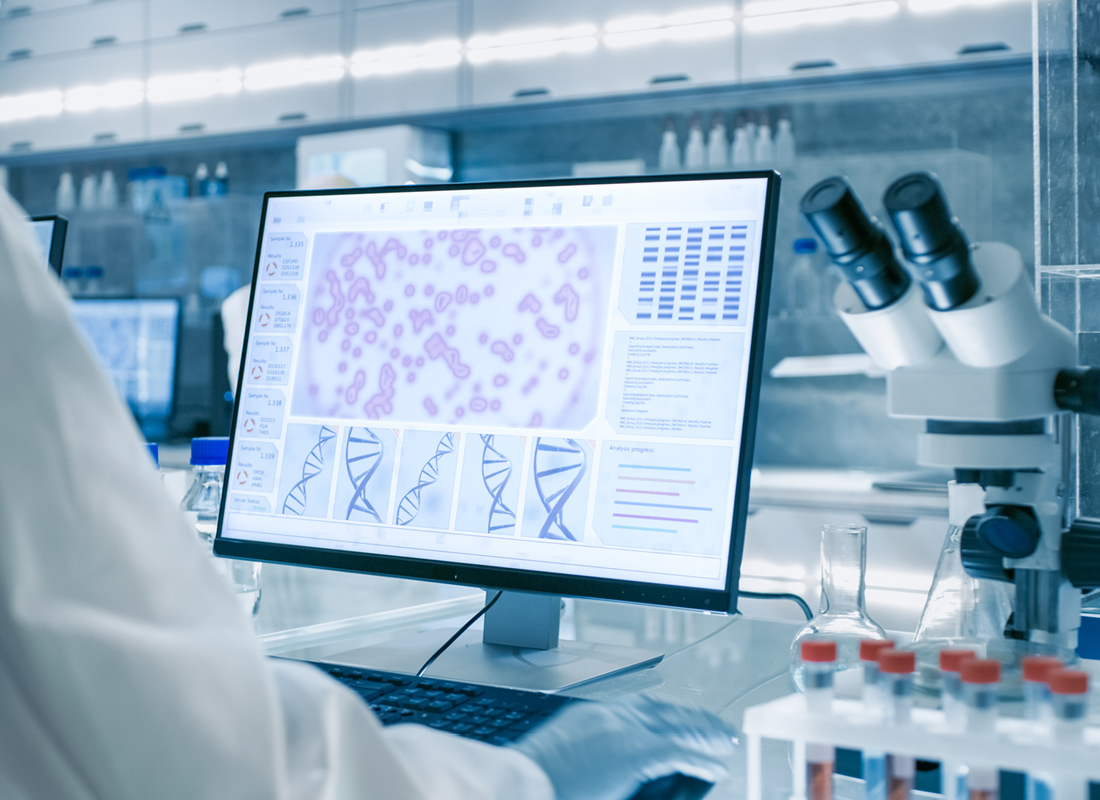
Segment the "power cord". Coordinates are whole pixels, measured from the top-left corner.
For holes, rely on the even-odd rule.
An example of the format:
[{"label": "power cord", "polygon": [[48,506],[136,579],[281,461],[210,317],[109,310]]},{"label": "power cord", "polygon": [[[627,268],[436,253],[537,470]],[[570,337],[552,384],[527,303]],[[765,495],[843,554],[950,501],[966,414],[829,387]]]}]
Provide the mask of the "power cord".
[{"label": "power cord", "polygon": [[472,617],[434,653],[428,659],[416,673],[415,677],[419,678],[437,659],[441,655],[464,633],[496,603],[504,593],[502,589],[479,611]]},{"label": "power cord", "polygon": [[799,605],[807,620],[812,619],[814,615],[809,605],[798,595],[791,593],[777,593],[755,592],[744,590],[739,590],[738,594],[743,597],[754,599],[773,599],[788,600],[796,603]]}]

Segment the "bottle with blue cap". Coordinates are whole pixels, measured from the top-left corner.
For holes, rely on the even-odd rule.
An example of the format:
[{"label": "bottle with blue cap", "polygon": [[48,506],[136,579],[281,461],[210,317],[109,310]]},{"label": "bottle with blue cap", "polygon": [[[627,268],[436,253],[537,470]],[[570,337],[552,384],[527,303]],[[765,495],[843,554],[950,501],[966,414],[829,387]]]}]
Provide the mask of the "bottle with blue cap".
[{"label": "bottle with blue cap", "polygon": [[822,284],[814,262],[818,244],[814,238],[799,238],[794,241],[794,251],[795,255],[787,280],[787,295],[786,310],[791,317],[810,317],[818,315],[821,305]]},{"label": "bottle with blue cap", "polygon": [[[200,437],[192,439],[190,460],[194,473],[194,479],[188,492],[180,504],[186,518],[194,525],[203,544],[212,552],[213,542],[216,535],[229,448],[229,437]],[[259,609],[260,597],[260,563],[227,559],[215,559],[216,564],[239,598],[247,614],[255,615]]]}]

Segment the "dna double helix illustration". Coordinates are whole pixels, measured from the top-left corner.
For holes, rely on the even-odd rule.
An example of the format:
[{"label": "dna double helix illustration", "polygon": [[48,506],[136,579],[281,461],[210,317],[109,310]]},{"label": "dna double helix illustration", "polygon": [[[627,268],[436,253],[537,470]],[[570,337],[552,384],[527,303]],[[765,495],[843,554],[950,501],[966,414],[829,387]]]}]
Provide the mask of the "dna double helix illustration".
[{"label": "dna double helix illustration", "polygon": [[320,429],[317,442],[309,452],[304,460],[300,479],[289,491],[284,501],[281,513],[302,516],[306,512],[307,498],[307,484],[324,470],[325,465],[323,451],[323,447],[336,436],[336,431],[329,427],[323,425]]},{"label": "dna double helix illustration", "polygon": [[482,477],[485,488],[492,498],[487,528],[488,534],[516,527],[516,514],[504,503],[503,494],[512,473],[512,467],[510,459],[494,447],[494,435],[480,434],[484,447],[482,457]]},{"label": "dna double helix illustration", "polygon": [[350,521],[354,519],[359,520],[365,519],[382,523],[381,517],[367,497],[368,484],[378,469],[384,453],[384,444],[370,428],[351,428],[345,448],[345,466],[353,487],[353,495],[348,505],[345,518]]},{"label": "dna double helix illustration", "polygon": [[448,432],[443,435],[438,444],[434,455],[425,463],[420,472],[416,485],[403,496],[398,506],[396,516],[396,525],[407,525],[413,521],[419,513],[421,504],[421,494],[424,489],[436,483],[439,476],[439,462],[442,457],[454,451],[454,433]]},{"label": "dna double helix illustration", "polygon": [[[548,516],[540,528],[539,538],[578,541],[576,537],[565,524],[563,514],[565,506],[582,481],[587,468],[587,455],[579,443],[572,439],[546,441],[539,437],[536,442],[533,466],[536,492]],[[555,441],[562,444],[550,444]]]}]

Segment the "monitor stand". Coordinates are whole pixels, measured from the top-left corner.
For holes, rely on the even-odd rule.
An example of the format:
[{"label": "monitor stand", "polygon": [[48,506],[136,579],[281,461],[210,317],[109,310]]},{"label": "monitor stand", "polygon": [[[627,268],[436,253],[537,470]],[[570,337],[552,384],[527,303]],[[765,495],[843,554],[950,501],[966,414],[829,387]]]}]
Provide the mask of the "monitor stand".
[{"label": "monitor stand", "polygon": [[[480,638],[477,630],[468,631],[448,648],[425,672],[425,677],[546,692],[553,692],[654,665],[661,661],[663,654],[647,650],[558,639],[562,598],[557,596],[506,591],[484,617],[484,628]],[[361,648],[328,657],[326,661],[413,674],[453,634],[454,628],[427,631],[411,637]]]}]

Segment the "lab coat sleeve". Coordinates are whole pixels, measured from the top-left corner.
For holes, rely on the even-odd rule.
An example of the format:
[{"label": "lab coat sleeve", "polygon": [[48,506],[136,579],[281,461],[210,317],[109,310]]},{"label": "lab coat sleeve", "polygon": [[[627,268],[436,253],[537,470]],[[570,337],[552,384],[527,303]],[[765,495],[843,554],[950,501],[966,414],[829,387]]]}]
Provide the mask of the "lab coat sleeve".
[{"label": "lab coat sleeve", "polygon": [[0,189],[0,800],[207,800],[321,800],[353,798],[368,800],[550,800],[549,781],[533,762],[512,751],[449,738],[429,730],[384,730],[358,697],[309,666],[268,662],[238,605],[163,489],[130,417],[68,316],[65,294],[36,251],[25,217],[7,194]]}]

